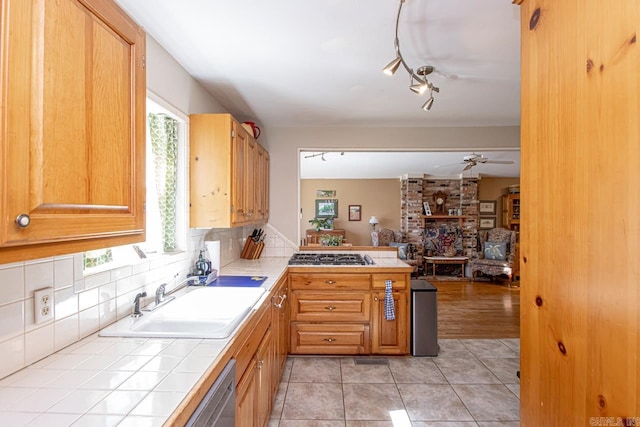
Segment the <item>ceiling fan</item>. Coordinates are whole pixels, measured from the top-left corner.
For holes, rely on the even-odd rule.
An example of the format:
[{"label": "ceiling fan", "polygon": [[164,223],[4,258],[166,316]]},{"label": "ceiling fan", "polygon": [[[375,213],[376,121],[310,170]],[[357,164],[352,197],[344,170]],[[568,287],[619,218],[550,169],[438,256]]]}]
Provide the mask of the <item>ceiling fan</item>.
[{"label": "ceiling fan", "polygon": [[470,169],[478,164],[513,164],[515,161],[507,160],[492,160],[482,154],[472,153],[469,155],[465,155],[462,162],[449,165],[439,165],[435,166],[436,168],[441,167],[461,164],[465,165],[463,172]]}]

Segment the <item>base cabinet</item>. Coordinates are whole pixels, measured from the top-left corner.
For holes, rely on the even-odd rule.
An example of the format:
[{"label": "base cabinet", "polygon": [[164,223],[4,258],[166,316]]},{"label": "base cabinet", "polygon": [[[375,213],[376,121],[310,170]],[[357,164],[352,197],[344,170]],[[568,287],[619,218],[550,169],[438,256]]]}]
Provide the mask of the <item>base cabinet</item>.
[{"label": "base cabinet", "polygon": [[257,401],[256,397],[258,392],[259,384],[259,380],[256,374],[256,360],[252,358],[249,365],[248,365],[244,375],[236,387],[236,427],[254,427],[254,422],[257,412]]},{"label": "base cabinet", "polygon": [[[290,353],[295,354],[409,354],[409,307],[407,293],[410,273],[388,273],[364,274],[342,273],[290,273],[291,301],[291,320]],[[386,320],[384,308],[386,281],[391,281],[395,312],[395,320]]]},{"label": "base cabinet", "polygon": [[385,301],[386,297],[384,292],[374,292],[372,296],[372,339],[371,352],[377,354],[405,354],[408,347],[408,340],[409,336],[407,327],[408,319],[408,300],[406,292],[402,292],[394,291],[393,295],[395,314],[395,319],[391,320],[387,319],[385,313]]},{"label": "base cabinet", "polygon": [[270,303],[265,303],[259,310],[259,315],[254,328],[249,331],[235,353],[236,365],[236,426],[251,427],[264,426],[268,420],[273,395],[271,382],[273,377],[272,370],[274,366],[275,356],[274,342],[272,338],[271,311]]},{"label": "base cabinet", "polygon": [[288,283],[286,278],[275,285],[276,290],[273,294],[271,299],[272,305],[272,330],[275,353],[274,358],[274,365],[272,371],[272,383],[274,396],[277,390],[280,380],[289,351],[290,331],[289,325],[290,311]]},{"label": "base cabinet", "polygon": [[[410,348],[409,335],[409,315],[410,309],[408,296],[410,279],[404,274],[372,274],[372,286],[374,290],[371,295],[372,301],[371,327],[372,331],[372,353],[379,354],[406,354]],[[387,280],[392,283],[392,295],[394,302],[395,319],[391,320],[386,319],[385,306],[386,295],[385,291]]]}]

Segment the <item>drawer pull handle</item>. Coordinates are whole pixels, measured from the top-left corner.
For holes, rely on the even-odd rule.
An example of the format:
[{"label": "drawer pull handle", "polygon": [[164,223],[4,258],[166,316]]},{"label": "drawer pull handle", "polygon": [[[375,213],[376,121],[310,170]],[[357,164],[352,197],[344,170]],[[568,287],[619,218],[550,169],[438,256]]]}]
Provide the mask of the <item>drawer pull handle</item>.
[{"label": "drawer pull handle", "polygon": [[334,284],[338,282],[328,279],[330,280],[326,280],[325,283],[330,284]]},{"label": "drawer pull handle", "polygon": [[333,306],[328,306],[324,308],[329,311],[330,311],[330,312],[334,310],[336,308]]},{"label": "drawer pull handle", "polygon": [[324,341],[331,343],[336,341],[336,339],[332,338],[325,338]]}]

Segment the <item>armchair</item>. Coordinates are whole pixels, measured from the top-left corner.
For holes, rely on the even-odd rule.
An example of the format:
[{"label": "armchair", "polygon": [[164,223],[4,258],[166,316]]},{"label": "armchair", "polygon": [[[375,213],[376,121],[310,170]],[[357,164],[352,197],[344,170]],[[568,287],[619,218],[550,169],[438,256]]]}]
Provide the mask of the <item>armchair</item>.
[{"label": "armchair", "polygon": [[398,258],[407,264],[413,266],[415,275],[419,275],[423,263],[422,256],[416,246],[410,243],[407,243],[401,231],[395,231],[385,228],[383,228],[378,231],[373,231],[371,235],[373,246],[394,246],[398,248]]},{"label": "armchair", "polygon": [[479,231],[479,241],[480,245],[478,252],[478,258],[471,261],[470,265],[473,278],[475,279],[477,273],[493,276],[507,275],[509,282],[509,287],[513,282],[514,257],[516,242],[516,232],[503,228],[495,228],[490,230],[483,230]]}]

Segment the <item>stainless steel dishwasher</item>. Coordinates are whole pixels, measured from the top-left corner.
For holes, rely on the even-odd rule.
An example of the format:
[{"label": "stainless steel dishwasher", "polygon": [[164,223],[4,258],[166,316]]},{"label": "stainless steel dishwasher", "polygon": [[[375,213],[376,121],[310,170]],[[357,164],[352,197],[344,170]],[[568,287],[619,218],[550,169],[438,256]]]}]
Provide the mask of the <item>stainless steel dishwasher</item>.
[{"label": "stainless steel dishwasher", "polygon": [[187,427],[209,427],[213,426],[218,427],[235,427],[235,360],[231,359],[227,364],[221,373],[198,406],[186,424]]}]

